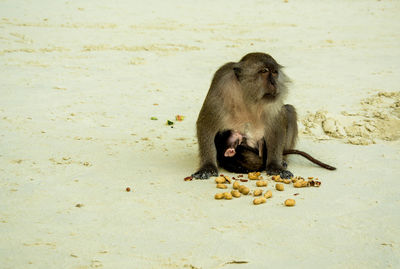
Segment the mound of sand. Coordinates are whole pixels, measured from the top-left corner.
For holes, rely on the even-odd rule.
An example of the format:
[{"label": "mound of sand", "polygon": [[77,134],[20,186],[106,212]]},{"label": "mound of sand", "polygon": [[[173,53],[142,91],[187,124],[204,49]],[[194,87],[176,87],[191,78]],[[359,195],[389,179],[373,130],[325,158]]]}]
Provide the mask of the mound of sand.
[{"label": "mound of sand", "polygon": [[319,110],[314,113],[310,112],[300,121],[304,126],[302,133],[319,140],[325,140],[333,138],[342,140],[343,142],[358,145],[364,145],[375,144],[377,139],[389,141],[393,141],[400,138],[400,92],[386,92],[382,91],[364,99],[360,103],[360,109],[356,112],[350,112],[342,111],[340,115],[335,115],[323,110]]}]

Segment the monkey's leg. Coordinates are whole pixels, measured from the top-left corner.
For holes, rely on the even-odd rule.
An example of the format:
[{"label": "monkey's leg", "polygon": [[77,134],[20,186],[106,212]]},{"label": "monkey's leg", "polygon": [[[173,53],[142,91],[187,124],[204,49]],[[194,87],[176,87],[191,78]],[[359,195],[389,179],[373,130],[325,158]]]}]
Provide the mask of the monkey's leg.
[{"label": "monkey's leg", "polygon": [[[267,153],[266,168],[267,174],[272,175],[279,175],[283,178],[290,178],[294,176],[290,171],[286,170],[283,164],[283,151],[287,141],[287,128],[286,113],[281,113],[279,117],[276,120],[265,133],[265,140],[267,147]],[[282,112],[286,112],[286,110],[283,106]]]},{"label": "monkey's leg", "polygon": [[286,140],[284,148],[285,150],[290,149],[294,149],[297,139],[298,134],[297,115],[295,108],[291,105],[287,104],[283,106],[283,111],[285,111],[286,117],[287,126],[286,127]]},{"label": "monkey's leg", "polygon": [[[284,150],[294,149],[295,145],[297,141],[298,134],[297,115],[295,108],[291,105],[287,104],[283,106],[283,111],[285,112],[286,116],[286,120],[287,124],[286,129],[286,140],[284,148]],[[282,164],[285,169],[287,168],[287,155],[284,155]]]},{"label": "monkey's leg", "polygon": [[210,130],[206,130],[205,128],[201,128],[200,129],[198,125],[197,132],[199,146],[200,158],[200,169],[192,175],[194,178],[201,179],[207,179],[212,176],[218,176],[217,159],[217,153],[216,148],[214,142],[215,133],[212,135],[210,135]]}]

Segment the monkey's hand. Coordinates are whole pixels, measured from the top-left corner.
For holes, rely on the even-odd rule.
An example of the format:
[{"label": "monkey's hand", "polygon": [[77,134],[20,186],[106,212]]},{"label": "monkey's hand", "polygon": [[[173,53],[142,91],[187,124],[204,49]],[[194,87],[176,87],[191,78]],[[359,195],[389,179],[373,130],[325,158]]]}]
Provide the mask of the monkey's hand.
[{"label": "monkey's hand", "polygon": [[268,175],[280,175],[281,178],[288,179],[292,178],[294,175],[289,171],[287,169],[286,171],[284,167],[272,164],[271,164],[267,166],[266,171]]},{"label": "monkey's hand", "polygon": [[211,164],[205,164],[207,165],[203,165],[199,170],[199,171],[196,172],[191,176],[197,179],[207,179],[212,176],[218,176],[218,170],[216,166]]}]

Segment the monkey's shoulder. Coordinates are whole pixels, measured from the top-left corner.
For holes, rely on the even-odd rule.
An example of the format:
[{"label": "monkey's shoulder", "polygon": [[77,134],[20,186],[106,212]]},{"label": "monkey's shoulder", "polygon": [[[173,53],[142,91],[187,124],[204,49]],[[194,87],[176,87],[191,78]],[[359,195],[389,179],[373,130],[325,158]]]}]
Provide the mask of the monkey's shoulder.
[{"label": "monkey's shoulder", "polygon": [[229,62],[227,63],[226,63],[220,67],[218,69],[216,72],[221,72],[229,70],[233,71],[233,68],[238,64],[235,62]]},{"label": "monkey's shoulder", "polygon": [[213,82],[217,82],[217,80],[219,80],[224,77],[228,75],[233,75],[234,73],[234,68],[237,63],[233,62],[228,62],[220,67],[215,73],[213,78]]}]

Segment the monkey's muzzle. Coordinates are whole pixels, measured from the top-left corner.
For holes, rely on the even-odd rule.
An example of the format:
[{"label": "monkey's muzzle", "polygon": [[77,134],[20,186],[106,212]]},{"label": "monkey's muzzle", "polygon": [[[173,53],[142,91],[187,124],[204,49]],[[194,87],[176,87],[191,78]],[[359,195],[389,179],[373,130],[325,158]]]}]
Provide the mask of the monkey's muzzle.
[{"label": "monkey's muzzle", "polygon": [[274,92],[270,92],[265,94],[263,97],[264,98],[269,99],[273,99],[275,98],[280,94],[275,91]]}]

